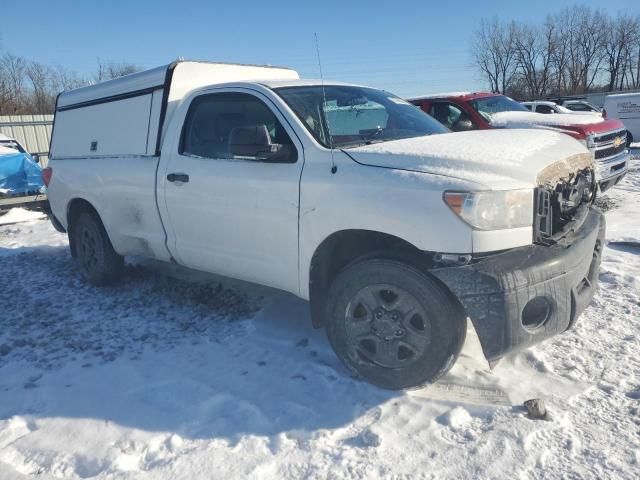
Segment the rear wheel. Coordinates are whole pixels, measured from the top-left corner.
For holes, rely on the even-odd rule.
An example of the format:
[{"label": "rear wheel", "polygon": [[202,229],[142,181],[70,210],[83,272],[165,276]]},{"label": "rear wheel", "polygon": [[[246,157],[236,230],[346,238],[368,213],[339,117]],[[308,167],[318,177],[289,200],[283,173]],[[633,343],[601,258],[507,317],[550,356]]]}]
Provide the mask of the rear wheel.
[{"label": "rear wheel", "polygon": [[116,253],[100,220],[94,214],[85,212],[80,214],[70,234],[74,243],[75,261],[85,278],[94,285],[105,285],[114,283],[119,277],[122,271],[124,263],[124,258]]},{"label": "rear wheel", "polygon": [[452,367],[459,354],[466,336],[466,316],[460,306],[443,287],[427,274],[402,261],[382,259],[370,259],[354,263],[344,269],[330,287],[326,309],[326,328],[330,342],[336,353],[346,366],[363,379],[382,388],[393,389],[411,388],[435,381]]}]

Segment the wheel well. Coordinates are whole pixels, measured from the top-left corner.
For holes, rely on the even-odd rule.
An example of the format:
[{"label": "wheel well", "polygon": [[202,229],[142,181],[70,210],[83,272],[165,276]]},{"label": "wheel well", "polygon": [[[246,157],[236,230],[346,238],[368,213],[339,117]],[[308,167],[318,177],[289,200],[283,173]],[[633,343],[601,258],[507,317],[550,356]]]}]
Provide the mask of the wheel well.
[{"label": "wheel well", "polygon": [[96,216],[99,221],[100,217],[96,209],[86,200],[79,198],[75,198],[69,202],[67,210],[67,230],[69,239],[69,243],[72,256],[75,258],[76,254],[76,250],[75,241],[73,233],[75,223],[80,215],[83,213],[90,213]]},{"label": "wheel well", "polygon": [[401,258],[417,266],[427,268],[432,265],[432,255],[419,249],[410,243],[398,237],[380,232],[365,230],[344,230],[335,233],[326,238],[315,251],[312,257],[309,276],[309,291],[311,315],[313,326],[317,328],[321,327],[324,322],[323,308],[326,292],[338,273],[347,265],[357,259],[368,255],[377,256],[381,255]]}]

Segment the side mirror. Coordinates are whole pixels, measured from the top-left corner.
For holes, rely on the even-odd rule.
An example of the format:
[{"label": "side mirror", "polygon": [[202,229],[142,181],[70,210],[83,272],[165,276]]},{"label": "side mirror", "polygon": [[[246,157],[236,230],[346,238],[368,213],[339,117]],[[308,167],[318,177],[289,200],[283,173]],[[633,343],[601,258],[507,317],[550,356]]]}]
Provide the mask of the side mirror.
[{"label": "side mirror", "polygon": [[283,161],[287,150],[284,145],[272,143],[267,127],[263,124],[257,125],[236,127],[231,130],[228,143],[231,155],[235,157],[244,157],[265,161]]},{"label": "side mirror", "polygon": [[39,164],[40,162],[40,158],[39,154],[35,153],[37,154],[32,154],[31,157],[34,162]]}]

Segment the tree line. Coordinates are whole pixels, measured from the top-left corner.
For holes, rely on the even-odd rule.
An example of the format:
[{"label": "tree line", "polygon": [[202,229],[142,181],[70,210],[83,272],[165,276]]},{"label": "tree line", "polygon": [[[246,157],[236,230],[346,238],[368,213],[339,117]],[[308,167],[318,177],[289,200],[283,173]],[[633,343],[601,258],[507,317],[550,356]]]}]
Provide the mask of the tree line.
[{"label": "tree line", "polygon": [[[588,92],[640,89],[640,16],[622,13],[614,17],[600,10],[582,6],[574,6],[550,15],[540,25],[513,21],[508,22],[497,19],[482,19],[471,40],[471,58],[480,75],[493,92],[506,93],[518,99],[537,99],[550,96],[580,94]],[[0,115],[53,113],[57,93],[139,71],[139,66],[124,62],[105,62],[99,59],[93,75],[84,76],[60,66],[53,67],[5,52],[0,58]]]},{"label": "tree line", "polygon": [[53,114],[56,98],[59,93],[98,82],[115,78],[142,70],[138,65],[123,62],[103,61],[98,59],[95,72],[89,76],[84,76],[60,66],[54,67],[5,52],[0,58],[0,115],[39,114]]},{"label": "tree line", "polygon": [[604,12],[583,6],[574,6],[548,16],[542,24],[532,24],[513,21],[507,22],[496,19],[483,19],[472,36],[471,53],[473,63],[493,92],[508,94],[519,99],[540,99],[548,96],[581,94],[596,91],[611,91],[631,89],[640,89],[640,16],[621,13],[614,17]]}]

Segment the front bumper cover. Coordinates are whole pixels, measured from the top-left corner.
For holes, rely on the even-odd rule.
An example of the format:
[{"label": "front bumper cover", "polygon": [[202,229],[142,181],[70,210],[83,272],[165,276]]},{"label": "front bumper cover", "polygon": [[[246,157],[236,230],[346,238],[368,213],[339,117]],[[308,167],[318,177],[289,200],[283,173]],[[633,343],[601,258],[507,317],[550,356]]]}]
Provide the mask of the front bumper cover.
[{"label": "front bumper cover", "polygon": [[[592,208],[581,225],[551,246],[533,245],[510,250],[483,258],[470,265],[435,269],[430,271],[451,290],[462,304],[474,325],[487,360],[493,363],[510,351],[525,348],[564,331],[573,326],[577,318],[590,302],[596,290],[605,232],[605,219],[599,209]],[[542,311],[535,306],[542,304],[547,306],[542,315],[544,321],[525,327],[523,323],[523,311],[529,303],[528,312]]]},{"label": "front bumper cover", "polygon": [[598,183],[600,191],[604,193],[606,191],[619,183],[628,171],[628,167],[630,159],[630,154],[627,149],[619,154],[610,158],[599,160],[595,160],[595,164],[596,180]]}]

